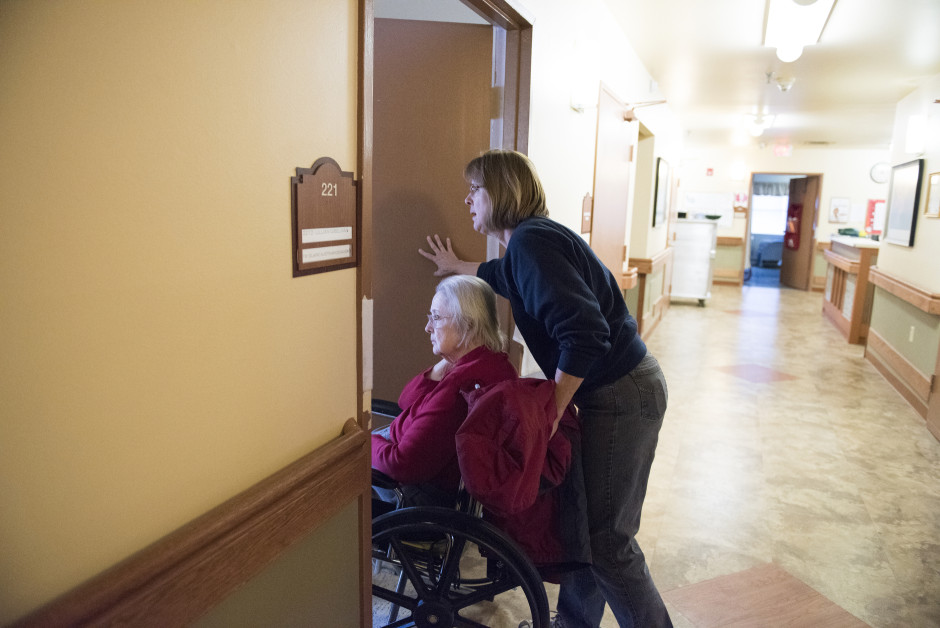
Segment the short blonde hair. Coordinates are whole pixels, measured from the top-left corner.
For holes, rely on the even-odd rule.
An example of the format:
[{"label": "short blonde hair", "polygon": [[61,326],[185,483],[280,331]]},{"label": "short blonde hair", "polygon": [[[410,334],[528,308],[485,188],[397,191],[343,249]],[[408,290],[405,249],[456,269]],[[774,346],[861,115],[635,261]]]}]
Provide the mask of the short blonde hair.
[{"label": "short blonde hair", "polygon": [[439,283],[435,291],[444,298],[444,306],[453,318],[463,345],[483,345],[496,352],[503,352],[505,344],[505,338],[498,324],[495,291],[483,280],[474,276],[454,275],[446,278]]},{"label": "short blonde hair", "polygon": [[488,231],[501,231],[507,229],[513,229],[526,219],[535,216],[548,216],[547,202],[543,187],[533,164],[526,156],[519,152],[507,150],[491,150],[470,161],[465,168],[464,175],[467,181],[476,180],[487,192],[491,201],[492,209],[484,225]]}]

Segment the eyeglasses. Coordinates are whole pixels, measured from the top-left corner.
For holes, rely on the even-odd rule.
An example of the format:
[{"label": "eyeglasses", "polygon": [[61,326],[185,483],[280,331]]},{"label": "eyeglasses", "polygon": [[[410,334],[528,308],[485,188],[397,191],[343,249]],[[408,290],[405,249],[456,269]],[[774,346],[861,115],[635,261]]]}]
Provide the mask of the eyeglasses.
[{"label": "eyeglasses", "polygon": [[451,317],[442,316],[434,313],[427,314],[428,323],[434,327],[439,326],[440,321],[451,318]]},{"label": "eyeglasses", "polygon": [[471,194],[475,193],[479,190],[485,187],[481,185],[471,184],[469,189]]}]

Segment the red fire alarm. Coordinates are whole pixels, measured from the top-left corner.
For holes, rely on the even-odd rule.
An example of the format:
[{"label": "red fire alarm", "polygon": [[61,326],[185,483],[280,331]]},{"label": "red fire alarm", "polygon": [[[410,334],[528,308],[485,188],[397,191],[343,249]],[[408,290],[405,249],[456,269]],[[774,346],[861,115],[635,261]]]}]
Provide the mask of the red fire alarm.
[{"label": "red fire alarm", "polygon": [[707,168],[706,172],[706,176],[713,176],[714,173],[713,168]]}]

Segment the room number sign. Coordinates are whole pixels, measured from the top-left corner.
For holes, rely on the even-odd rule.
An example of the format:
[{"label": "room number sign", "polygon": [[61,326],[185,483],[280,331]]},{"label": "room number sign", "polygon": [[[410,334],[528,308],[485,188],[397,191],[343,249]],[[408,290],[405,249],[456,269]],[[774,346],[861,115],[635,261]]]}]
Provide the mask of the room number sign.
[{"label": "room number sign", "polygon": [[296,176],[291,178],[292,199],[293,277],[356,266],[358,259],[358,187],[351,172],[344,172],[334,159],[323,157],[315,161],[311,168],[296,168]]}]

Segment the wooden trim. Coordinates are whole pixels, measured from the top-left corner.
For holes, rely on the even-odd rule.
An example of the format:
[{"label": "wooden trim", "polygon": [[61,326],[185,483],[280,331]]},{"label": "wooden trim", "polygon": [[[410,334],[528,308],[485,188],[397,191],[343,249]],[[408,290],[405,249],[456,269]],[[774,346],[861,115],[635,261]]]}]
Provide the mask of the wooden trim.
[{"label": "wooden trim", "polygon": [[502,27],[508,31],[530,29],[533,23],[534,16],[529,14],[525,8],[511,0],[468,0],[463,2],[476,13],[493,24]]},{"label": "wooden trim", "polygon": [[867,358],[871,352],[875,353],[882,363],[890,369],[898,380],[917,397],[918,407],[923,405],[923,411],[917,409],[924,416],[926,412],[926,403],[929,397],[931,389],[931,378],[925,375],[920,371],[874,330],[870,330],[865,353]]},{"label": "wooden trim", "polygon": [[713,269],[712,284],[727,285],[743,285],[744,279],[744,269],[716,268]]},{"label": "wooden trim", "polygon": [[670,300],[666,294],[661,294],[651,308],[648,316],[642,316],[642,331],[641,338],[648,339],[661,321],[662,321],[670,304]]},{"label": "wooden trim", "polygon": [[932,379],[934,385],[932,389],[925,418],[928,430],[940,441],[940,391],[937,386],[937,375],[940,374],[940,351],[938,351],[937,358]]},{"label": "wooden trim", "polygon": [[[648,337],[668,307],[670,274],[667,269],[672,256],[672,248],[666,248],[651,259],[643,259],[629,258],[630,270],[636,272],[637,284],[637,310],[634,314],[638,327],[638,334],[644,338]],[[646,315],[646,302],[647,282],[649,277],[660,268],[664,269],[662,277],[662,290],[659,299],[650,307],[650,316]],[[658,307],[661,311],[658,318],[655,315]],[[665,306],[662,305],[665,298]]]},{"label": "wooden trim", "polygon": [[314,451],[167,536],[17,622],[14,626],[25,627],[88,625],[186,626],[215,606],[245,582],[259,574],[285,550],[331,518],[357,497],[361,504],[368,497],[370,452],[368,436],[351,417],[343,427],[343,435]]},{"label": "wooden trim", "polygon": [[635,267],[628,267],[623,273],[621,279],[620,286],[622,290],[629,290],[637,286],[638,278],[638,269]]},{"label": "wooden trim", "polygon": [[[357,377],[358,423],[362,432],[368,432],[371,419],[371,390],[365,390],[365,365],[364,361],[366,337],[372,339],[372,328],[364,333],[363,308],[372,297],[374,260],[373,255],[373,167],[374,145],[374,0],[359,0],[358,33],[358,63],[357,116],[359,140],[357,144],[357,168],[359,175],[359,204],[360,262],[357,272],[357,295],[355,307],[357,314]],[[371,579],[371,500],[361,497],[359,511],[360,540],[358,556],[359,566],[359,605],[360,625],[367,626],[371,620]],[[366,456],[366,465],[371,467],[371,450]]]},{"label": "wooden trim", "polygon": [[374,134],[373,130],[374,70],[374,9],[373,0],[359,0],[359,58],[358,63],[359,83],[357,107],[359,138],[357,154],[359,185],[360,214],[362,223],[360,231],[361,245],[358,298],[359,303],[365,298],[372,299],[373,245],[373,198],[372,194],[373,174]]},{"label": "wooden trim", "polygon": [[741,253],[739,262],[737,267],[733,269],[727,268],[724,269],[714,268],[713,273],[712,284],[737,285],[742,286],[744,282],[744,272],[746,261],[746,249],[744,237],[734,236],[717,236],[717,247],[724,247],[728,248],[741,247]]},{"label": "wooden trim", "polygon": [[870,271],[870,281],[880,288],[921,310],[931,315],[940,315],[940,294],[929,292],[913,284],[879,269],[878,267],[872,267]]},{"label": "wooden trim", "polygon": [[830,250],[823,250],[823,256],[828,263],[851,274],[859,275],[860,265],[859,261],[849,259],[838,254]]},{"label": "wooden trim", "polygon": [[628,267],[635,267],[640,275],[651,274],[660,267],[670,260],[672,255],[672,247],[667,247],[650,258],[629,258],[628,263]]},{"label": "wooden trim", "polygon": [[823,313],[836,327],[842,334],[844,338],[849,339],[850,329],[850,321],[846,319],[837,303],[823,300]]},{"label": "wooden trim", "polygon": [[827,241],[820,241],[816,240],[814,244],[816,250],[821,250],[823,251],[831,249],[831,242]]}]

